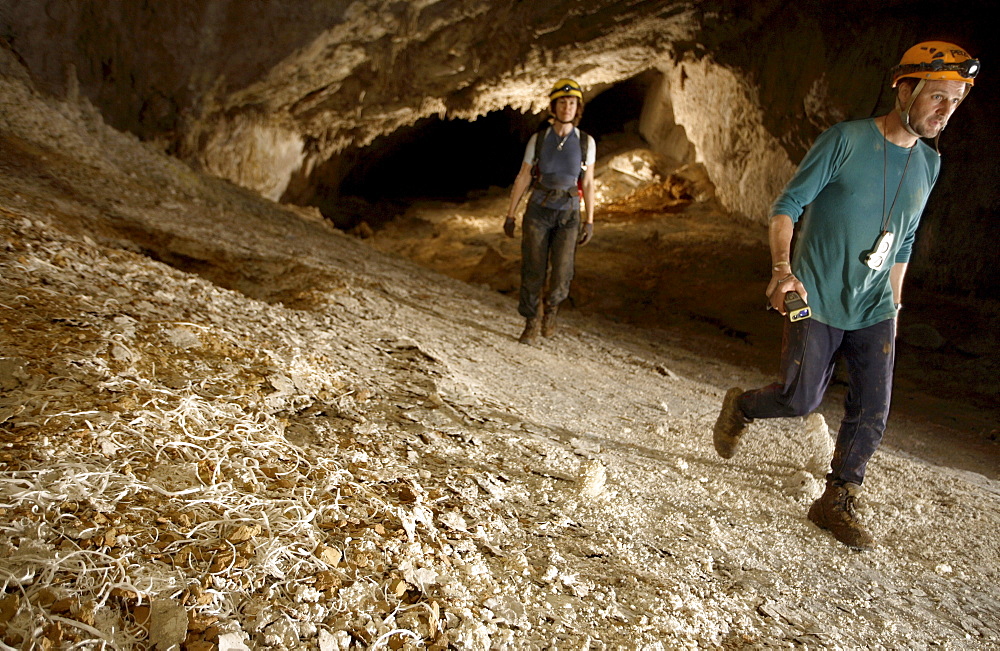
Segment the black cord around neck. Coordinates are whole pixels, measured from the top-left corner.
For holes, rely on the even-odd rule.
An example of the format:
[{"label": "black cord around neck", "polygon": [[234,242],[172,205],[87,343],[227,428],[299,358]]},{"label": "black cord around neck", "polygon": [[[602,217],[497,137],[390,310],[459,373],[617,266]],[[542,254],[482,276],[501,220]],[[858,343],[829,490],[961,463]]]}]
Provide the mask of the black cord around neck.
[{"label": "black cord around neck", "polygon": [[887,115],[883,120],[882,130],[883,138],[883,203],[882,207],[883,213],[883,218],[880,232],[884,232],[887,230],[891,214],[897,199],[908,168],[908,164],[913,150],[918,145],[919,140],[912,145],[908,150],[906,162],[896,191],[888,212],[886,212],[885,208],[887,188],[887,148],[888,142],[886,132],[888,125],[887,126]]}]

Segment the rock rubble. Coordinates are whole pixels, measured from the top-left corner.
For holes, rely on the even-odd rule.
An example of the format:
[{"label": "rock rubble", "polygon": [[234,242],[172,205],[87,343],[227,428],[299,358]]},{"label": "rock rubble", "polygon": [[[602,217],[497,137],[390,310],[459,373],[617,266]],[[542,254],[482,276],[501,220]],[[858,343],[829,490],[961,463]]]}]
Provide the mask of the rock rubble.
[{"label": "rock rubble", "polygon": [[1000,491],[994,481],[886,452],[875,457],[865,513],[881,545],[869,555],[851,553],[804,519],[826,426],[794,419],[755,426],[742,457],[725,463],[713,455],[708,431],[728,380],[759,381],[755,374],[692,356],[661,336],[571,314],[551,344],[527,348],[516,343],[517,320],[510,300],[376,252],[309,219],[185,168],[105,126],[84,108],[45,100],[16,79],[0,76],[0,383],[0,639],[12,648],[114,647],[322,649],[828,647],[990,648],[1000,644],[997,539]]}]

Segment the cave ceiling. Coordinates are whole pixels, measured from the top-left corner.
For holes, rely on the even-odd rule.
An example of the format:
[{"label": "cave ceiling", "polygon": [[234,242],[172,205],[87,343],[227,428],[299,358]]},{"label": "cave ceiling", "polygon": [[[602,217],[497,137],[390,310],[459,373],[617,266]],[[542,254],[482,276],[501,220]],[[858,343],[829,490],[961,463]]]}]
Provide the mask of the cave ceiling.
[{"label": "cave ceiling", "polygon": [[[988,76],[995,42],[982,18],[987,2],[963,3],[941,17],[941,5],[921,2],[845,2],[620,0],[526,2],[519,0],[306,1],[266,2],[176,0],[68,3],[61,0],[6,0],[0,7],[0,36],[23,61],[40,88],[65,97],[84,96],[99,108],[106,121],[219,176],[276,199],[342,151],[363,149],[377,138],[427,118],[472,120],[503,108],[532,114],[544,109],[547,88],[556,77],[573,76],[585,87],[588,100],[615,84],[652,71],[662,75],[667,118],[680,125],[715,182],[721,203],[736,215],[759,220],[818,132],[839,120],[869,116],[891,107],[885,71],[911,43],[932,38],[957,41],[984,60]],[[962,108],[942,146],[963,153],[963,178],[995,176],[991,144],[997,132],[985,113],[997,90],[981,83]],[[939,228],[931,245],[943,251],[997,230],[992,217],[1000,201],[995,190],[967,199],[960,179],[949,180],[946,170],[934,201],[932,221],[973,217],[975,234]]]}]

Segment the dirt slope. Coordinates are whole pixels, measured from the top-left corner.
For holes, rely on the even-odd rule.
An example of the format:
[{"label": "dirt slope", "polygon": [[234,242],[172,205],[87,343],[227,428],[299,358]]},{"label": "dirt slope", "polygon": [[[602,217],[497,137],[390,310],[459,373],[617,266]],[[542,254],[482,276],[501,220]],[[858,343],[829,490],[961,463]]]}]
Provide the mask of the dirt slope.
[{"label": "dirt slope", "polygon": [[995,480],[884,450],[874,458],[864,509],[880,547],[866,555],[850,552],[804,519],[831,443],[820,419],[776,421],[755,426],[743,455],[725,463],[713,453],[708,433],[726,386],[766,382],[765,375],[691,352],[679,337],[570,313],[560,334],[536,348],[516,344],[518,321],[511,298],[391,258],[326,227],[311,215],[295,213],[187,169],[108,129],[86,107],[52,104],[32,92],[8,70],[0,80],[0,442],[0,577],[0,636],[14,648],[135,647],[184,643],[187,648],[585,648],[903,647],[994,648],[1000,645],[998,542],[1000,487]]}]

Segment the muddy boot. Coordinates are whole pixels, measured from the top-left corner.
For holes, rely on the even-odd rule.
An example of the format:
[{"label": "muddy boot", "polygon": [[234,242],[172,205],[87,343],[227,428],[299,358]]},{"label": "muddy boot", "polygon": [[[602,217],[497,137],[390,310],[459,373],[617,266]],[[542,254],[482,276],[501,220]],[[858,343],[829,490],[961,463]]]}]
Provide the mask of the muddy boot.
[{"label": "muddy boot", "polygon": [[874,548],[874,539],[862,526],[855,513],[855,504],[861,489],[860,485],[847,482],[843,483],[828,481],[824,494],[813,503],[808,513],[808,519],[821,528],[830,531],[837,540],[852,548],[860,550],[869,550]]},{"label": "muddy boot", "polygon": [[556,332],[556,320],[558,309],[558,305],[546,305],[544,315],[542,320],[541,333],[543,337],[550,337]]},{"label": "muddy boot", "polygon": [[724,398],[723,404],[713,430],[713,443],[718,454],[723,458],[728,459],[734,456],[740,446],[741,438],[752,419],[746,417],[738,405],[738,398],[743,393],[742,389],[734,387],[728,390]]},{"label": "muddy boot", "polygon": [[539,335],[541,327],[541,319],[537,317],[526,318],[526,322],[525,327],[518,340],[522,344],[531,344],[535,343]]}]

